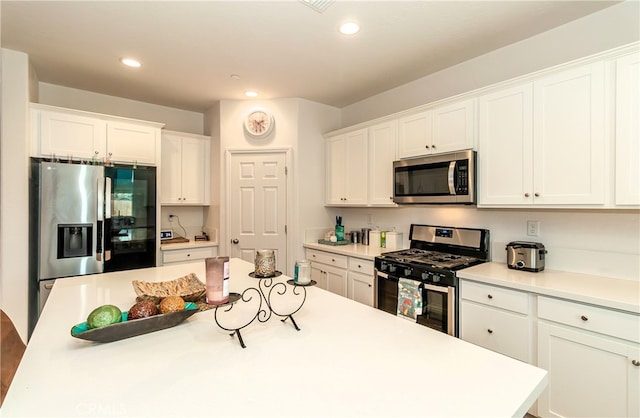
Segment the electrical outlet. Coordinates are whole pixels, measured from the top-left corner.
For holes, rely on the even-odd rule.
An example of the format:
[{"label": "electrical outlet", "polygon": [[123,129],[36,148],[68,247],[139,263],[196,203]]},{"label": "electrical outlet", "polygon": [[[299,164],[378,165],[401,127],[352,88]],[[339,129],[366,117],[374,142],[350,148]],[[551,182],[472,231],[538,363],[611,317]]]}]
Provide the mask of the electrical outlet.
[{"label": "electrical outlet", "polygon": [[530,236],[539,236],[540,230],[540,221],[527,221],[527,235]]},{"label": "electrical outlet", "polygon": [[174,216],[173,214],[169,214],[168,217],[170,222],[173,220]]}]

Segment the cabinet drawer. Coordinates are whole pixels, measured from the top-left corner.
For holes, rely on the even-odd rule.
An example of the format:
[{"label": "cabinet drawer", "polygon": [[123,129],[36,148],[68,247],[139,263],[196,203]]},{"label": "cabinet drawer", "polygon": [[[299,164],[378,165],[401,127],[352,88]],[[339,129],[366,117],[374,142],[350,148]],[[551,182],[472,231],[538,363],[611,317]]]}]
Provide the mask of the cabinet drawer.
[{"label": "cabinet drawer", "polygon": [[373,261],[356,258],[350,257],[349,260],[349,270],[354,271],[373,276],[374,270],[374,265]]},{"label": "cabinet drawer", "polygon": [[163,259],[163,263],[188,262],[193,261],[202,260],[209,257],[214,257],[216,254],[215,247],[200,247],[196,248],[173,250],[163,250],[162,253]]},{"label": "cabinet drawer", "polygon": [[514,290],[471,282],[464,280],[461,283],[461,298],[477,302],[483,304],[525,314],[528,314],[529,298],[527,293]]},{"label": "cabinet drawer", "polygon": [[636,342],[640,342],[640,315],[636,315],[593,306],[546,297],[538,296],[538,317],[544,319],[595,332]]},{"label": "cabinet drawer", "polygon": [[322,251],[313,250],[309,249],[306,253],[307,260],[314,262],[321,263],[346,269],[348,264],[348,257],[346,256],[336,254]]},{"label": "cabinet drawer", "polygon": [[530,349],[530,323],[528,317],[520,314],[497,309],[467,301],[461,301],[460,338],[464,340],[525,362],[531,362]]}]

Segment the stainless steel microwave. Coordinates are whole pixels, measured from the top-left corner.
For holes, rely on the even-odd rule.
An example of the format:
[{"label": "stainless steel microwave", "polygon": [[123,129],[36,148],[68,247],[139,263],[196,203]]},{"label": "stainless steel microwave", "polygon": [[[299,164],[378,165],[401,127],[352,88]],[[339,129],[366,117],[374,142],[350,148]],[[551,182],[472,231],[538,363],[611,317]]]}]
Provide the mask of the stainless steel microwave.
[{"label": "stainless steel microwave", "polygon": [[476,152],[472,150],[463,151],[396,161],[393,164],[394,190],[393,198],[394,202],[400,204],[475,204],[476,195],[475,191],[476,169]]}]

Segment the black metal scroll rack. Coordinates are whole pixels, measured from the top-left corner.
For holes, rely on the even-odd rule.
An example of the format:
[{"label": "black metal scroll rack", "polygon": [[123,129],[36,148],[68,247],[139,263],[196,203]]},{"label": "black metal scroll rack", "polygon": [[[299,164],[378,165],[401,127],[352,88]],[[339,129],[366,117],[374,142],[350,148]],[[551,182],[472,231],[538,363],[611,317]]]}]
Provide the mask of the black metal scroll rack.
[{"label": "black metal scroll rack", "polygon": [[[231,294],[229,303],[215,307],[214,317],[217,325],[222,329],[230,332],[231,337],[236,335],[242,348],[247,348],[239,330],[246,328],[256,320],[261,323],[268,322],[273,315],[282,318],[280,322],[285,322],[288,318],[298,332],[300,329],[292,316],[299,311],[305,303],[307,294],[305,287],[317,284],[312,279],[311,283],[303,285],[290,280],[286,283],[292,286],[290,288],[283,282],[274,282],[273,277],[262,278],[256,277],[259,286],[246,288],[241,294]],[[228,327],[220,323],[218,310],[222,308],[222,312],[227,312],[231,311],[237,302],[249,303],[255,296],[259,301],[256,313],[251,317],[249,321],[238,327]],[[274,307],[273,301],[278,297],[283,297],[287,294],[289,289],[294,297],[301,298],[301,302],[290,312],[279,312]]]}]

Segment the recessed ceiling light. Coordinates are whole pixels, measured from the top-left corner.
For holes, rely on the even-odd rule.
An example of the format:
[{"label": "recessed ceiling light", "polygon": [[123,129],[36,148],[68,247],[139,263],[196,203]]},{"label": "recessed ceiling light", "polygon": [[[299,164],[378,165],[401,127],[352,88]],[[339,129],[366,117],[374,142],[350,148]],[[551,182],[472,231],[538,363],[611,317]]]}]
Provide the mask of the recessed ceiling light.
[{"label": "recessed ceiling light", "polygon": [[255,91],[245,91],[245,96],[250,97],[257,97],[258,95],[259,94]]},{"label": "recessed ceiling light", "polygon": [[137,68],[141,67],[141,63],[138,61],[132,58],[123,58],[120,60],[122,64],[123,64],[130,67]]},{"label": "recessed ceiling light", "polygon": [[232,74],[231,73],[230,78],[237,80],[240,79],[240,76],[237,74]]},{"label": "recessed ceiling light", "polygon": [[358,24],[354,22],[350,21],[351,22],[346,22],[340,25],[339,32],[345,35],[352,35],[358,32],[359,32],[360,28]]}]

